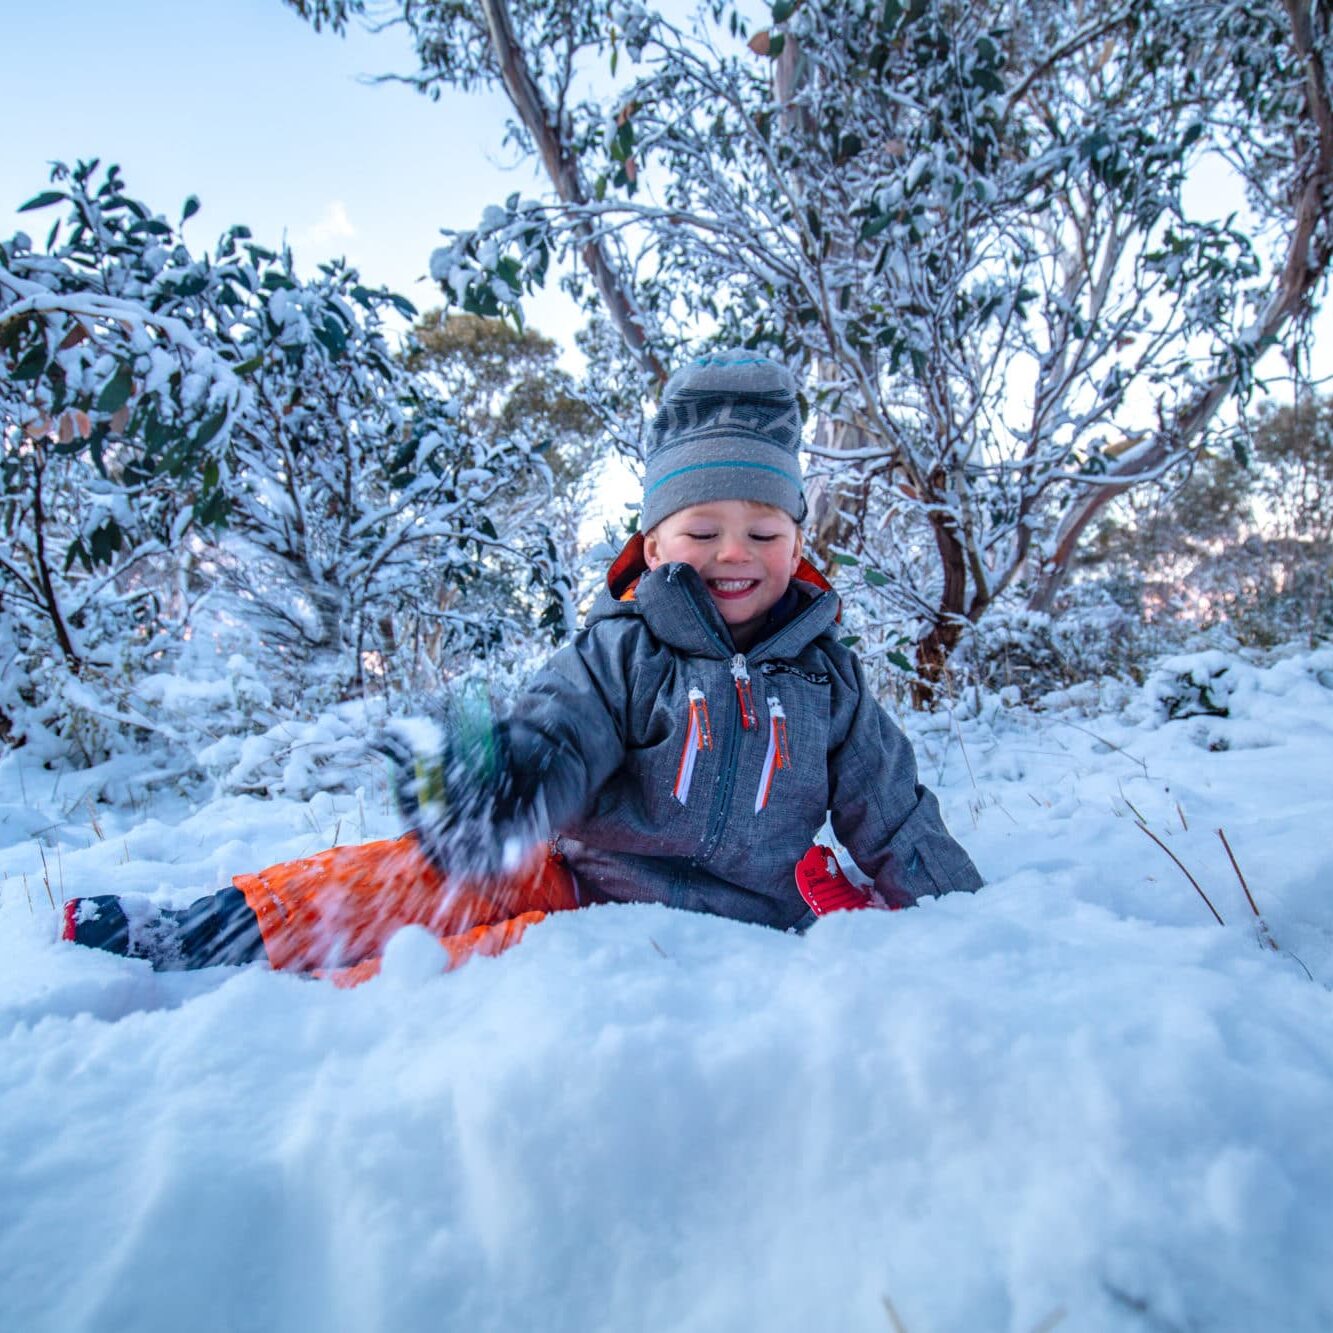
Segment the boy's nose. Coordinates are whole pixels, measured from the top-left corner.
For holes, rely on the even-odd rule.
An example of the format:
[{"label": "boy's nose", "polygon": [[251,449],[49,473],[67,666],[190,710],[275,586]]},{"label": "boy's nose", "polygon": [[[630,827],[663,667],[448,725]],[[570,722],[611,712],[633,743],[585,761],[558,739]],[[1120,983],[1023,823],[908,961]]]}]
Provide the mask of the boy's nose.
[{"label": "boy's nose", "polygon": [[726,562],[740,562],[748,559],[748,550],[743,540],[724,536],[720,544],[718,555],[718,560]]}]

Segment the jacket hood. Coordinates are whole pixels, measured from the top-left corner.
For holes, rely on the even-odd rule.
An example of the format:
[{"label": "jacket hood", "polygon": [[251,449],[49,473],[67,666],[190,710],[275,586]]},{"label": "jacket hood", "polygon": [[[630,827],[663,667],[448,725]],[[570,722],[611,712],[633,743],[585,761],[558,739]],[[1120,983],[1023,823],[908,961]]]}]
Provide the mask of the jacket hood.
[{"label": "jacket hood", "polygon": [[[587,619],[588,625],[616,616],[640,616],[658,639],[683,652],[706,657],[729,658],[737,652],[725,623],[696,570],[681,561],[649,570],[645,560],[643,533],[633,535],[608,569],[606,588],[599,593]],[[829,629],[841,617],[840,601],[826,577],[802,557],[791,583],[803,600],[799,610],[767,638],[756,644],[746,655],[750,660],[793,655]]]}]

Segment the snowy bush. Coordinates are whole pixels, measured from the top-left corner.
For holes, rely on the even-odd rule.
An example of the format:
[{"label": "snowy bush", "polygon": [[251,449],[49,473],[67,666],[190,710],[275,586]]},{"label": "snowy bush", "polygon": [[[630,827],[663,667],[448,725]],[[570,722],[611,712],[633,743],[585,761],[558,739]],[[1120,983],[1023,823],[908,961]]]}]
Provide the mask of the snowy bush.
[{"label": "snowy bush", "polygon": [[[0,246],[0,430],[6,446],[0,496],[0,728],[12,743],[38,744],[44,757],[91,765],[157,734],[176,742],[196,733],[192,718],[158,719],[134,697],[139,684],[170,673],[203,612],[249,626],[245,654],[263,662],[276,706],[304,714],[356,693],[419,693],[478,651],[528,635],[538,619],[558,637],[568,631],[571,577],[543,519],[545,465],[533,440],[515,432],[461,439],[449,403],[388,344],[386,319],[415,311],[401,296],[369,288],[343,263],[324,264],[313,281],[298,277],[291,253],[266,250],[240,225],[227,230],[211,255],[192,255],[181,234],[198,201],[174,225],[127,195],[119,171],[93,162],[53,170],[52,185],[24,208],[70,207],[51,229],[43,255],[22,232]],[[250,725],[216,718],[220,732]]]},{"label": "snowy bush", "polygon": [[223,736],[199,753],[199,763],[214,779],[218,791],[307,801],[319,793],[354,793],[366,783],[367,773],[375,767],[368,742],[384,725],[383,709],[360,701],[349,701],[306,721],[285,718],[257,734]]},{"label": "snowy bush", "polygon": [[1166,658],[1157,664],[1145,685],[1145,694],[1154,707],[1160,721],[1171,721],[1199,716],[1230,717],[1229,701],[1238,684],[1237,661],[1217,649]]},{"label": "snowy bush", "polygon": [[[706,4],[678,27],[669,12],[615,6],[611,25],[603,1],[426,5],[407,0],[286,0],[315,26],[402,28],[416,45],[416,87],[503,90],[515,107],[511,141],[548,171],[550,188],[536,201],[513,194],[435,252],[431,270],[449,303],[481,315],[517,309],[567,255],[566,287],[585,309],[598,311],[623,345],[614,387],[637,379],[623,398],[646,398],[685,352],[738,343],[780,357],[805,379],[811,422],[813,549],[852,551],[899,578],[927,632],[914,642],[921,673],[933,680],[987,609],[1020,580],[1030,580],[1033,606],[1049,612],[1087,526],[1115,495],[1158,479],[1216,436],[1224,404],[1249,399],[1258,355],[1271,343],[1308,347],[1309,319],[1333,254],[1326,175],[1333,144],[1328,68],[1329,11],[1263,0],[1175,0],[1120,6],[1029,5],[920,3]],[[1207,159],[1225,160],[1248,188],[1247,208],[1225,215],[1187,185]],[[894,565],[897,532],[911,528],[918,559]]]},{"label": "snowy bush", "polygon": [[1003,600],[975,629],[960,665],[966,678],[992,689],[1017,687],[1025,701],[1032,702],[1048,694],[1103,677],[1142,679],[1142,660],[1151,647],[1151,632],[1100,588],[1090,585],[1074,585],[1066,590],[1055,613],[1032,611],[1014,599]]}]

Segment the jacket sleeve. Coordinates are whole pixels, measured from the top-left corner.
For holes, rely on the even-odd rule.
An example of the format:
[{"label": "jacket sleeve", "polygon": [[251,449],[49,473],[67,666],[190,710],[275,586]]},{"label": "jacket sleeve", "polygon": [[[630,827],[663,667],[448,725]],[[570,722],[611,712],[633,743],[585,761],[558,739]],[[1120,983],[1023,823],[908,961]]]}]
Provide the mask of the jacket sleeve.
[{"label": "jacket sleeve", "polygon": [[539,810],[547,830],[553,833],[578,821],[587,811],[599,789],[624,760],[629,671],[632,657],[630,640],[643,629],[634,621],[611,621],[581,631],[574,640],[558,651],[530,682],[503,724],[511,788],[519,805]]},{"label": "jacket sleeve", "polygon": [[915,757],[910,742],[879,705],[866,685],[859,661],[851,657],[848,686],[854,700],[846,734],[829,754],[830,811],[834,832],[866,873],[873,876],[877,893],[891,906],[908,906],[924,896],[938,896],[949,891],[975,891],[983,882],[971,859],[945,827],[936,797],[919,783]]}]

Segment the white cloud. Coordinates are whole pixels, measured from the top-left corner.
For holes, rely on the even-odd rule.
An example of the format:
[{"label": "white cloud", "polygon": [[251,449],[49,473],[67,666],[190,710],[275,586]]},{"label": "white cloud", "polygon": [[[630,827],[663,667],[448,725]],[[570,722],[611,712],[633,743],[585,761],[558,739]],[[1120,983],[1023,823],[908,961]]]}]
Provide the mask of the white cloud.
[{"label": "white cloud", "polygon": [[291,243],[299,258],[302,251],[313,249],[326,254],[340,248],[339,243],[355,237],[358,233],[348,214],[346,206],[340,199],[329,202],[319,220],[308,227],[294,232],[291,238]]}]

